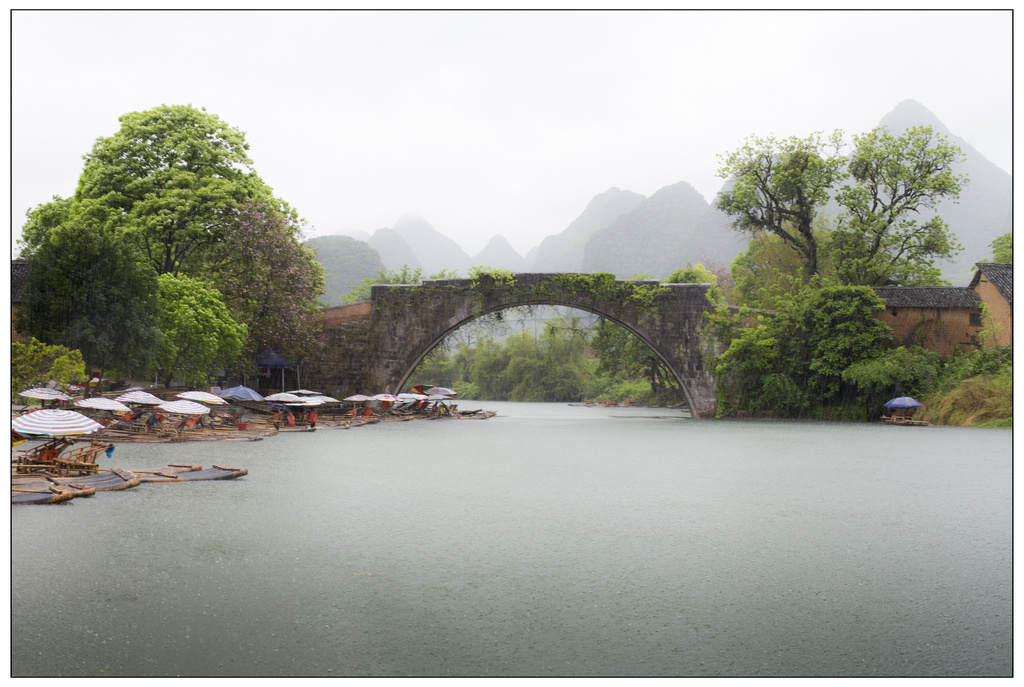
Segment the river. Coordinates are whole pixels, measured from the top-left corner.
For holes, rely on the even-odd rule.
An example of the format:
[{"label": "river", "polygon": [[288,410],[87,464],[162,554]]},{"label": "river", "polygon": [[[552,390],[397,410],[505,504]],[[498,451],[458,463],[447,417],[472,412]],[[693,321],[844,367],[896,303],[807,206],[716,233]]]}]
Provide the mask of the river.
[{"label": "river", "polygon": [[500,415],[485,421],[419,421],[281,435],[256,442],[121,444],[106,465],[133,469],[183,462],[245,466],[250,474],[236,481],[148,485],[53,505],[12,507],[12,675],[19,676],[972,676],[1012,675],[1012,431],[798,422],[690,421],[674,411],[464,401],[462,407],[496,409]]}]

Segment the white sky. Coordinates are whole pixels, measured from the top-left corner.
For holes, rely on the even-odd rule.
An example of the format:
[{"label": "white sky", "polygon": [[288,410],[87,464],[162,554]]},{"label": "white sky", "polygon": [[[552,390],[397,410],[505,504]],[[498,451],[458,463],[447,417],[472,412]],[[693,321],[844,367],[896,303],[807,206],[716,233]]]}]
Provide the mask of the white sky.
[{"label": "white sky", "polygon": [[417,213],[473,255],[500,233],[522,254],[574,221],[593,197],[613,186],[649,195],[665,186],[686,180],[710,200],[720,188],[717,155],[735,148],[750,134],[803,135],[820,130],[868,131],[903,99],[916,99],[993,163],[1012,172],[1012,16],[1008,11],[612,12],[118,12],[16,11],[11,20],[11,190],[12,252],[27,210],[56,196],[71,196],[94,140],[116,133],[119,115],[168,103],[203,107],[246,134],[256,171],[309,222],[308,237],[391,226],[404,213]]}]

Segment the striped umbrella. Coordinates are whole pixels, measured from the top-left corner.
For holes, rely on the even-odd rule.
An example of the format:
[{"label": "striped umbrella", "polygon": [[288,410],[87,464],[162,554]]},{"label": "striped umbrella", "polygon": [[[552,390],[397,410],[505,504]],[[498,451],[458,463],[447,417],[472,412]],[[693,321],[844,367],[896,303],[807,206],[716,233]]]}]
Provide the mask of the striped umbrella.
[{"label": "striped umbrella", "polygon": [[213,394],[201,391],[187,391],[176,395],[177,398],[214,404],[228,404],[228,402],[222,398]]},{"label": "striped umbrella", "polygon": [[209,413],[210,409],[202,404],[187,400],[168,402],[157,406],[157,409],[174,414],[186,414],[190,415],[197,414]]},{"label": "striped umbrella", "polygon": [[12,419],[12,429],[22,435],[41,436],[59,436],[91,433],[104,429],[102,425],[77,412],[66,410],[43,409],[21,416]]},{"label": "striped umbrella", "polygon": [[163,400],[150,393],[141,390],[129,392],[117,397],[115,400],[124,403],[137,403],[155,405],[163,403]]},{"label": "striped umbrella", "polygon": [[102,397],[95,397],[76,401],[75,405],[80,407],[121,412],[126,412],[130,410],[129,407],[115,400]]},{"label": "striped umbrella", "polygon": [[61,392],[54,389],[36,387],[20,392],[20,395],[29,398],[43,400],[58,400],[63,401],[70,400],[71,397]]}]

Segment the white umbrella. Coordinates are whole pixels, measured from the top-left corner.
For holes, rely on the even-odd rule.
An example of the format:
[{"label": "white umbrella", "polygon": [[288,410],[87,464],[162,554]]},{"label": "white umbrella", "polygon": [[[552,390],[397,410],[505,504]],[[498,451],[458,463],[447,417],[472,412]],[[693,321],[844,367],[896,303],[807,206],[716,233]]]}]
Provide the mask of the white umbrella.
[{"label": "white umbrella", "polygon": [[372,397],[360,394],[356,394],[345,398],[344,401],[359,402],[363,402],[373,400]]},{"label": "white umbrella", "polygon": [[426,394],[433,395],[454,396],[458,393],[448,388],[440,387],[433,387],[425,391]]},{"label": "white umbrella", "polygon": [[319,395],[319,392],[311,391],[304,389],[301,389],[292,391],[286,393],[297,395]]},{"label": "white umbrella", "polygon": [[284,392],[280,392],[269,396],[264,397],[264,401],[291,402],[298,402],[303,400],[301,397],[294,394]]},{"label": "white umbrella", "polygon": [[322,403],[337,403],[341,402],[332,397],[323,395],[318,395],[316,396],[312,396],[307,400],[316,400]]},{"label": "white umbrella", "polygon": [[214,404],[228,404],[228,402],[219,396],[209,393],[201,391],[187,391],[176,395],[177,398],[181,398],[187,400],[197,401]]},{"label": "white umbrella", "polygon": [[126,412],[130,410],[129,407],[115,400],[101,397],[95,397],[76,401],[75,405],[79,407],[112,411],[117,412]]},{"label": "white umbrella", "polygon": [[141,390],[139,391],[133,391],[120,395],[114,400],[124,403],[136,403],[154,405],[162,404],[165,401],[154,395]]},{"label": "white umbrella", "polygon": [[372,397],[372,400],[376,400],[388,402],[395,402],[400,399],[396,396],[390,394],[382,393],[376,395]]}]

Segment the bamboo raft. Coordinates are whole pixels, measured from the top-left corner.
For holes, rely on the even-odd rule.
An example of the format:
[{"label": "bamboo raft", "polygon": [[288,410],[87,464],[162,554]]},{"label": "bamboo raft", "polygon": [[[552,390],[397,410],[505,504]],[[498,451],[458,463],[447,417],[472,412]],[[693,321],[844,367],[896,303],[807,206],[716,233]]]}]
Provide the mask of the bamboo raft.
[{"label": "bamboo raft", "polygon": [[171,464],[163,468],[128,470],[114,468],[90,475],[69,477],[57,477],[50,475],[12,475],[12,505],[62,503],[77,497],[94,495],[98,491],[116,491],[134,487],[143,483],[201,481],[234,479],[248,474],[248,469],[216,465],[206,469],[194,464]]},{"label": "bamboo raft", "polygon": [[148,469],[141,469],[133,471],[143,483],[160,482],[175,482],[198,481],[221,480],[234,479],[248,474],[248,470],[243,468],[215,465],[204,470],[201,465],[183,464],[170,464],[164,468]]}]

